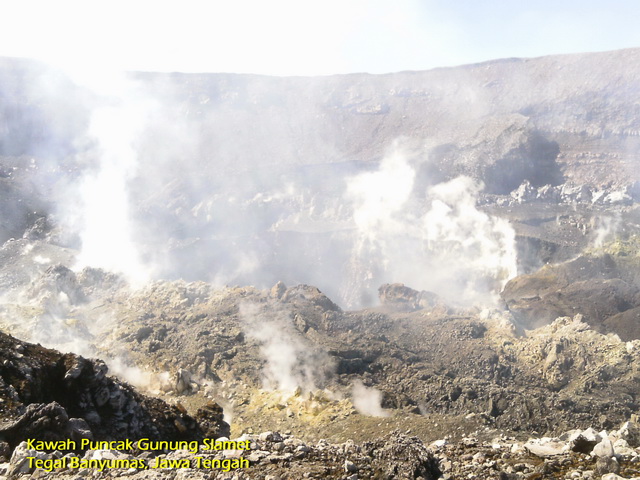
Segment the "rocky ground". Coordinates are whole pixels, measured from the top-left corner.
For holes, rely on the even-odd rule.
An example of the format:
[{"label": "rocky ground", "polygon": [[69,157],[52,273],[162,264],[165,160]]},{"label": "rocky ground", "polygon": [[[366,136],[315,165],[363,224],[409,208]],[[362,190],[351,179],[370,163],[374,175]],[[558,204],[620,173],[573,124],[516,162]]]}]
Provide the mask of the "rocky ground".
[{"label": "rocky ground", "polygon": [[[231,436],[253,436],[265,431],[278,431],[293,445],[327,445],[328,451],[345,452],[341,442],[353,442],[366,450],[368,441],[388,446],[398,429],[415,438],[404,441],[418,449],[431,445],[440,461],[437,468],[449,478],[473,478],[580,478],[594,478],[605,473],[621,473],[625,479],[636,475],[634,454],[618,441],[619,459],[606,465],[588,452],[571,452],[570,430],[606,430],[613,446],[621,437],[617,429],[637,411],[639,340],[622,341],[617,334],[602,332],[585,322],[583,315],[563,316],[544,326],[529,330],[505,311],[452,308],[432,293],[415,291],[399,284],[380,287],[381,307],[357,312],[344,312],[315,287],[277,285],[265,292],[251,287],[218,289],[204,283],[160,282],[132,293],[114,277],[106,277],[107,295],[96,294],[95,284],[86,279],[106,279],[96,271],[76,274],[62,267],[50,267],[38,286],[30,315],[64,293],[65,316],[74,319],[67,334],[85,331],[90,346],[99,356],[123,358],[137,367],[138,383],[197,417],[197,410],[212,399],[223,405],[232,426]],[[320,463],[302,459],[283,461],[281,447],[274,447],[273,459],[238,475],[274,475],[295,479],[299,468],[320,478],[345,478],[344,458],[333,452],[320,473]],[[527,447],[527,437],[535,438],[529,444],[549,444],[542,436],[560,437],[551,459]],[[361,478],[373,478],[373,451],[354,460]],[[605,253],[593,253],[590,261],[610,260],[620,246],[611,245]],[[433,470],[422,478],[439,478],[440,474]],[[20,325],[8,323],[5,327],[20,331]],[[95,319],[106,324],[96,330]],[[109,321],[108,311],[119,321]]]},{"label": "rocky ground", "polygon": [[[596,332],[580,315],[559,318],[548,325],[521,335],[522,327],[507,314],[496,311],[458,311],[436,301],[425,309],[397,296],[378,309],[344,313],[314,287],[300,286],[286,289],[281,284],[268,293],[249,288],[211,290],[204,284],[156,284],[123,302],[113,299],[120,306],[119,318],[125,319],[101,337],[100,345],[113,352],[117,346],[137,364],[158,372],[187,370],[194,380],[193,388],[229,403],[236,423],[271,430],[304,422],[317,423],[317,416],[347,432],[353,405],[340,403],[352,397],[355,384],[380,390],[379,407],[420,417],[417,423],[426,423],[431,414],[471,419],[471,429],[478,423],[518,431],[559,432],[577,427],[608,428],[625,420],[636,408],[639,344],[638,340],[623,341],[616,335]],[[297,388],[313,392],[305,396],[295,392],[284,398],[255,395],[264,387],[292,391]],[[399,290],[414,296],[419,293],[397,285]],[[281,357],[276,362],[268,352]],[[189,324],[186,330],[175,326]]]},{"label": "rocky ground", "polygon": [[210,436],[222,436],[228,434],[229,426],[222,421],[222,409],[212,402],[193,419],[184,408],[169,405],[160,400],[139,394],[132,387],[107,375],[108,369],[104,362],[97,360],[89,360],[73,354],[65,354],[18,340],[3,333],[0,339],[2,343],[0,375],[2,383],[2,425],[0,429],[5,448],[13,449],[21,442],[30,438],[55,441],[70,438],[76,440],[87,438],[122,440],[126,438],[145,437],[156,439],[170,438],[175,439],[194,440]]},{"label": "rocky ground", "polygon": [[[455,439],[450,436],[430,442],[408,433],[375,431],[376,437],[366,441],[337,443],[323,439],[311,441],[286,433],[270,431],[257,434],[247,433],[233,440],[247,441],[247,450],[222,450],[217,453],[204,450],[203,438],[223,438],[229,431],[217,406],[212,404],[192,418],[179,403],[174,406],[137,394],[131,387],[107,376],[105,364],[69,354],[65,355],[3,335],[0,375],[2,415],[0,473],[5,478],[111,478],[123,476],[138,478],[294,479],[298,478],[373,479],[405,478],[410,479],[595,479],[640,478],[640,427],[634,414],[632,420],[607,431],[589,429],[567,431],[553,438],[534,436],[525,440],[506,435],[503,428],[485,427]],[[78,442],[83,438],[95,441],[138,438],[196,441],[201,449],[148,452],[135,445],[132,449],[63,451],[31,448],[26,440],[56,441],[68,439]],[[246,457],[247,463],[239,468],[212,466],[214,460],[238,461]],[[139,462],[138,467],[108,467],[108,461]],[[74,459],[97,463],[74,467]],[[557,329],[567,328],[565,322],[553,326]],[[589,330],[584,323],[580,330]],[[353,411],[351,417],[361,416]]]},{"label": "rocky ground", "polygon": [[[451,307],[435,294],[413,290],[398,283],[380,287],[380,307],[346,313],[314,286],[277,284],[268,291],[249,287],[218,288],[203,282],[156,282],[134,291],[119,277],[94,268],[75,273],[62,265],[34,264],[27,260],[36,256],[65,260],[70,252],[40,238],[6,241],[1,253],[17,261],[6,264],[2,277],[8,286],[3,307],[4,328],[19,336],[56,343],[105,358],[118,374],[173,405],[160,407],[194,423],[210,401],[223,405],[233,437],[258,435],[266,431],[278,432],[296,446],[326,445],[332,455],[319,454],[323,461],[295,458],[296,452],[275,447],[264,466],[259,462],[236,474],[296,478],[300,470],[324,478],[345,478],[358,473],[343,471],[346,459],[355,463],[361,479],[373,477],[374,450],[355,459],[344,457],[344,441],[365,449],[368,441],[390,447],[399,429],[409,450],[429,448],[440,462],[425,476],[459,478],[587,478],[617,472],[627,479],[635,476],[634,457],[620,442],[618,462],[605,466],[587,452],[572,452],[565,432],[577,429],[610,432],[613,446],[622,437],[614,432],[637,411],[640,342],[629,328],[620,329],[597,312],[607,307],[612,318],[635,308],[635,237],[585,251],[581,257],[512,279],[502,294],[508,310]],[[23,415],[67,416],[71,425],[89,425],[96,437],[142,433],[108,429],[118,425],[146,425],[147,421],[112,420],[95,401],[95,389],[130,391],[106,378],[96,363],[7,339],[2,378],[22,395],[16,411],[7,415],[9,431],[4,435],[11,451],[22,439],[14,436]],[[551,459],[523,447],[530,437],[544,443],[543,436],[564,439]],[[69,371],[83,371],[74,394],[48,387],[33,370],[46,369],[48,381],[63,385]],[[553,282],[561,282],[575,291],[571,310],[565,310]],[[551,312],[548,324],[535,327],[528,319],[536,317],[538,305]],[[150,414],[130,412],[129,405],[146,404],[135,396],[115,418]],[[72,434],[64,422],[55,424],[59,435]],[[177,435],[171,419],[163,436]],[[13,366],[26,352],[28,366]],[[32,378],[36,386],[25,387],[23,378]],[[435,465],[428,453],[424,465]],[[90,398],[78,404],[67,399]],[[205,474],[184,470],[181,475]],[[281,458],[286,452],[294,456],[285,461]],[[399,463],[398,472],[411,469]],[[137,475],[159,475],[158,470]]]}]

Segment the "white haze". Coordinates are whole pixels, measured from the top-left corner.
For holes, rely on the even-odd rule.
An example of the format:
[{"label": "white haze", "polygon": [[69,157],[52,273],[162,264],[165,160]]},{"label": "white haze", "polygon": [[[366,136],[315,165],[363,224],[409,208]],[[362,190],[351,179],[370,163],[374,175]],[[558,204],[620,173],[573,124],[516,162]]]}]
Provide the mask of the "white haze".
[{"label": "white haze", "polygon": [[240,315],[246,335],[260,344],[260,351],[265,363],[263,370],[263,385],[265,389],[291,393],[299,388],[305,391],[312,391],[323,385],[330,368],[330,363],[326,354],[312,350],[306,339],[299,335],[293,327],[290,315],[281,309],[271,308],[249,303],[240,304]]},{"label": "white haze", "polygon": [[[374,304],[375,291],[381,283],[402,282],[416,289],[433,291],[453,305],[493,305],[503,284],[516,273],[515,234],[507,222],[480,211],[476,205],[482,185],[465,176],[427,188],[423,193],[415,191],[416,169],[398,147],[384,158],[377,170],[347,178],[346,188],[333,200],[338,204],[320,207],[330,211],[350,211],[356,228],[355,235],[330,238],[340,246],[328,248],[321,260],[323,268],[315,268],[314,252],[307,246],[311,235],[292,237],[284,247],[269,232],[290,212],[310,207],[306,189],[313,191],[315,179],[302,179],[281,185],[278,176],[265,171],[224,177],[225,167],[215,160],[206,162],[194,155],[203,139],[196,135],[200,127],[196,121],[168,115],[176,111],[142,91],[135,82],[114,82],[114,91],[91,113],[89,127],[82,141],[87,147],[78,155],[87,164],[81,177],[65,189],[58,202],[58,213],[64,227],[78,236],[80,249],[76,267],[93,266],[123,274],[134,287],[156,278],[207,280],[216,285],[235,283],[267,287],[279,280],[317,285],[337,301],[352,308]],[[335,277],[349,257],[354,268],[346,280]],[[339,186],[345,179],[338,177],[325,179]],[[217,185],[205,179],[214,178],[210,172],[219,172]],[[216,148],[229,142],[221,141]]]},{"label": "white haze", "polygon": [[348,193],[354,204],[353,218],[358,230],[359,239],[355,252],[360,264],[366,266],[379,283],[402,282],[415,289],[434,291],[453,305],[493,305],[504,284],[517,273],[517,263],[514,231],[507,221],[489,215],[479,210],[476,205],[482,185],[470,178],[462,176],[430,187],[415,198],[411,194],[414,188],[415,171],[401,151],[397,150],[385,158],[377,171],[361,174],[351,179],[348,184]]},{"label": "white haze", "polygon": [[150,279],[150,274],[143,265],[133,238],[127,182],[131,180],[135,172],[137,161],[134,145],[136,137],[141,131],[148,109],[142,108],[121,107],[105,107],[94,112],[91,122],[89,133],[97,142],[96,153],[98,160],[98,171],[87,173],[79,188],[82,249],[78,258],[78,267],[91,266],[122,273],[135,285],[141,285]]},{"label": "white haze", "polygon": [[592,222],[592,243],[595,248],[600,248],[607,242],[613,240],[620,230],[622,225],[622,219],[620,214],[618,212],[612,216],[593,217]]},{"label": "white haze", "polygon": [[114,0],[107,2],[23,0],[17,1],[2,0],[2,17],[0,21],[0,55],[33,57],[66,65],[108,66],[132,70],[238,72],[283,75],[309,75],[360,72],[378,73],[429,68],[482,61],[492,58],[606,50],[638,46],[640,36],[634,24],[640,13],[638,2],[618,0],[605,4],[591,0],[577,2],[516,2],[504,0],[489,2],[445,2],[434,0],[351,0],[347,2],[335,0],[298,2],[291,0],[215,2],[200,0],[184,0],[180,3]]},{"label": "white haze", "polygon": [[382,399],[382,392],[373,387],[367,387],[359,380],[355,380],[352,387],[352,402],[357,411],[363,415],[377,417],[386,417],[390,415],[383,409],[381,405]]},{"label": "white haze", "polygon": [[[145,83],[122,77],[107,85],[91,75],[77,73],[74,78],[84,89],[86,103],[55,106],[53,120],[65,121],[86,114],[86,128],[70,129],[74,148],[69,158],[53,144],[36,145],[57,175],[51,177],[52,222],[61,229],[62,246],[77,250],[75,270],[90,266],[121,273],[135,287],[155,278],[198,280],[269,287],[279,280],[316,285],[338,303],[354,308],[375,303],[375,291],[382,282],[402,282],[416,289],[432,290],[454,305],[492,304],[503,283],[515,273],[514,233],[506,222],[483,213],[475,205],[481,186],[465,176],[416,192],[416,165],[399,149],[387,156],[377,170],[363,173],[365,161],[344,170],[319,163],[323,169],[300,173],[306,167],[317,167],[322,154],[307,165],[295,157],[283,174],[278,168],[280,145],[259,137],[260,133],[278,131],[263,128],[279,121],[262,114],[247,116],[252,124],[238,134],[238,122],[227,128],[219,112],[242,116],[243,98],[231,109],[223,97],[211,111],[204,108],[216,96],[201,86],[196,98],[178,82],[166,87],[158,77]],[[310,351],[304,339],[294,330],[289,313],[246,307],[242,312],[248,337],[259,343],[265,361],[264,387],[280,391],[313,390],[323,385],[331,365],[325,355]],[[114,318],[100,318],[87,311],[87,317],[75,319],[74,303],[54,289],[44,298],[24,297],[23,306],[38,309],[33,317],[33,340],[92,356],[95,351],[92,342],[98,327],[107,327]],[[310,217],[321,218],[319,232],[281,231],[276,226],[306,209]],[[249,93],[242,91],[242,78],[220,82],[221,96],[246,94],[249,112],[253,108],[249,100],[272,87],[266,80]],[[329,159],[342,158],[337,139],[318,137],[315,141]],[[57,99],[64,95],[48,91],[46,75],[39,85],[30,86],[31,95]],[[142,373],[124,367],[119,369],[138,383],[149,383]],[[48,268],[49,255],[35,258],[41,274]],[[281,123],[283,132],[296,123],[297,111]],[[325,229],[328,221],[356,227]],[[350,278],[344,274],[349,261],[356,265]],[[68,122],[73,128],[83,122]]]}]

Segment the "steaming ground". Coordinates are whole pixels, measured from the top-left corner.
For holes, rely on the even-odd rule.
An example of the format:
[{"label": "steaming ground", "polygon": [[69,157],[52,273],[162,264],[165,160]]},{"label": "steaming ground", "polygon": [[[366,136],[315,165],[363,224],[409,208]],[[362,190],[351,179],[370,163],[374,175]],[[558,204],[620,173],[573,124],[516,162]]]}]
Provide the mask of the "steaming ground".
[{"label": "steaming ground", "polygon": [[276,78],[235,75],[130,74],[113,89],[94,89],[36,62],[9,60],[0,62],[0,317],[2,329],[22,339],[107,360],[115,374],[192,412],[213,399],[223,406],[234,435],[266,430],[294,432],[304,438],[367,441],[401,427],[428,441],[444,437],[555,434],[574,428],[615,429],[638,409],[640,289],[638,167],[640,120],[630,96],[639,90],[640,50],[600,54],[501,61],[452,69],[379,76],[360,75],[317,78]]},{"label": "steaming ground", "polygon": [[422,198],[410,198],[415,186],[416,170],[409,165],[404,154],[397,152],[384,158],[378,170],[357,176],[349,181],[348,194],[355,199],[353,218],[357,229],[356,257],[359,264],[369,266],[368,277],[379,284],[401,280],[421,290],[433,291],[455,305],[495,306],[499,292],[507,281],[517,274],[515,232],[507,221],[488,215],[477,208],[478,196],[484,186],[465,175],[433,185],[425,191]]},{"label": "steaming ground", "polygon": [[[341,76],[321,78],[280,78],[234,75],[131,74],[108,82],[74,77],[30,61],[4,60],[2,72],[2,124],[0,148],[9,201],[5,201],[3,239],[19,236],[34,218],[47,217],[60,228],[59,244],[78,251],[74,268],[93,266],[120,273],[138,286],[150,279],[176,279],[268,287],[279,281],[317,285],[345,309],[376,305],[376,290],[381,283],[401,282],[434,292],[453,303],[494,305],[501,286],[518,272],[540,265],[542,255],[555,260],[578,254],[586,241],[529,240],[526,223],[518,225],[507,211],[492,208],[506,197],[528,195],[552,203],[624,206],[635,198],[638,118],[622,92],[637,91],[638,52],[628,51],[520,61],[498,61],[463,68],[379,76]],[[572,216],[571,210],[562,207],[555,215]]]},{"label": "steaming ground", "polygon": [[[169,399],[177,399],[193,412],[211,398],[224,405],[231,417],[232,433],[272,430],[294,431],[306,438],[364,441],[402,426],[429,441],[447,435],[455,438],[486,429],[522,436],[536,432],[560,433],[571,428],[610,428],[628,419],[636,407],[639,340],[621,341],[618,335],[597,332],[604,326],[592,327],[581,316],[563,317],[522,336],[517,334],[519,324],[507,313],[454,308],[428,295],[397,285],[382,291],[384,306],[373,309],[345,313],[314,287],[280,285],[267,292],[248,287],[217,289],[205,283],[157,282],[133,294],[125,288],[101,299],[98,311],[111,311],[119,320],[91,338],[97,355],[125,358],[141,372],[153,373],[167,381],[141,385]],[[96,310],[94,305],[86,305],[85,312]]]}]

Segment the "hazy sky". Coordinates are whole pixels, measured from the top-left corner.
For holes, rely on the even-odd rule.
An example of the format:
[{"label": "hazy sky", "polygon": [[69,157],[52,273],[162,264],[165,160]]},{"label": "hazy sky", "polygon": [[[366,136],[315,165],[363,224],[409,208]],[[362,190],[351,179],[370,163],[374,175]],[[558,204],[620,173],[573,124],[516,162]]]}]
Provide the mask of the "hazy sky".
[{"label": "hazy sky", "polygon": [[234,72],[285,75],[308,75],[357,72],[381,73],[404,70],[419,70],[506,57],[527,57],[551,54],[609,50],[640,46],[640,0],[569,0],[321,0],[182,0],[178,1],[118,0],[0,0],[0,55],[38,58],[76,68],[94,69],[98,66],[132,70]]}]

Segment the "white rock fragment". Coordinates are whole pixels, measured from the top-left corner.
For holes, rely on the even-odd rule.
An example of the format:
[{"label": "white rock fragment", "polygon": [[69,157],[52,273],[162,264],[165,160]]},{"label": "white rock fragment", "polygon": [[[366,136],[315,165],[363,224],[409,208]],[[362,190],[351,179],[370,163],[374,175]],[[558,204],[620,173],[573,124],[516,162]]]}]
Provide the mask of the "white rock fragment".
[{"label": "white rock fragment", "polygon": [[614,457],[615,453],[613,445],[610,439],[607,437],[595,446],[592,452],[592,456],[605,457],[609,457],[607,458]]},{"label": "white rock fragment", "polygon": [[525,449],[523,445],[519,443],[513,443],[510,449],[510,453],[516,455],[517,455],[521,454],[525,452]]},{"label": "white rock fragment", "polygon": [[569,445],[565,442],[559,440],[546,437],[539,439],[530,439],[525,443],[524,448],[532,454],[541,457],[547,457],[565,454],[569,449]]},{"label": "white rock fragment", "polygon": [[175,376],[174,383],[175,383],[174,387],[177,393],[180,394],[192,390],[192,380],[191,375],[189,371],[183,369],[179,369]]},{"label": "white rock fragment", "polygon": [[[587,441],[599,443],[602,439],[599,433],[594,430],[592,427],[585,430],[574,430],[567,432],[569,435],[568,440],[570,443],[577,439],[577,438],[581,436]],[[561,438],[565,437],[563,435]]]},{"label": "white rock fragment", "polygon": [[10,466],[7,474],[9,478],[23,474],[28,473],[33,469],[29,467],[29,457],[34,457],[40,459],[46,459],[50,456],[44,452],[27,449],[27,443],[23,441],[15,448],[11,456],[10,463],[9,461]]}]

